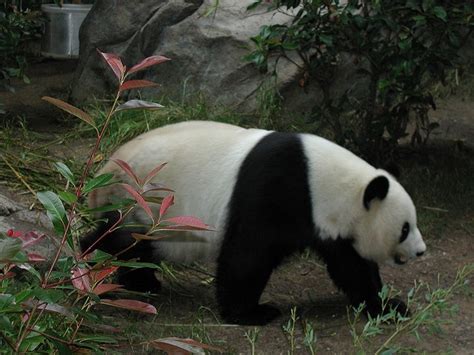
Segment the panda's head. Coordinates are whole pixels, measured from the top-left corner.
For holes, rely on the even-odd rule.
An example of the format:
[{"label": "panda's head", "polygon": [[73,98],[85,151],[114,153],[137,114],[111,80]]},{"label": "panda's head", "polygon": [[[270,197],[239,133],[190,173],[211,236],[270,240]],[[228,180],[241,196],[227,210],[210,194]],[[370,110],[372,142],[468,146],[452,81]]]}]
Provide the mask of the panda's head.
[{"label": "panda's head", "polygon": [[354,225],[354,247],[361,256],[379,263],[403,264],[410,259],[424,254],[426,247],[418,228],[415,207],[410,197],[404,189],[393,177],[382,170],[378,170],[378,174],[370,180],[361,193],[360,206],[362,210],[360,217]]}]

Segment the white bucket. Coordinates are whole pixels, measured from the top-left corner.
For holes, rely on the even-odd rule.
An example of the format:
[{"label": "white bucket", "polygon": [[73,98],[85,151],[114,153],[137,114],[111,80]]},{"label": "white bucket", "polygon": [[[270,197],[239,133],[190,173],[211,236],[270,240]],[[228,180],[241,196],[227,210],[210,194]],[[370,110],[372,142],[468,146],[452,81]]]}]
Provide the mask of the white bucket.
[{"label": "white bucket", "polygon": [[42,38],[41,49],[41,54],[47,57],[60,58],[77,58],[79,54],[79,30],[82,23],[92,6],[84,4],[65,4],[60,7],[54,4],[45,4],[41,6],[42,12],[46,15],[47,21],[45,25],[45,31]]}]

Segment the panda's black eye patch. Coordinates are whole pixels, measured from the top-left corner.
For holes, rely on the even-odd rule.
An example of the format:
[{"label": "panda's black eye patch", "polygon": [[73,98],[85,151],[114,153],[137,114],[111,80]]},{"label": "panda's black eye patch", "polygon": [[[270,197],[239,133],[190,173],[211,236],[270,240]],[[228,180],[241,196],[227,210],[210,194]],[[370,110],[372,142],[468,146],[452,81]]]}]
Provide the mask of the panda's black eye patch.
[{"label": "panda's black eye patch", "polygon": [[399,243],[401,243],[405,241],[408,236],[410,228],[410,226],[408,222],[405,222],[402,228],[402,233],[400,237]]}]

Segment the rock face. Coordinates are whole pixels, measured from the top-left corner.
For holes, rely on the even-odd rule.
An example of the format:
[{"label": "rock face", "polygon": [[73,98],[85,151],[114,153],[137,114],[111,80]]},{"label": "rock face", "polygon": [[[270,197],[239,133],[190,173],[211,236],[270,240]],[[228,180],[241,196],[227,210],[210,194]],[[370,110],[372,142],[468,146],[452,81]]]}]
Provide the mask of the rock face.
[{"label": "rock face", "polygon": [[[255,104],[255,94],[264,77],[255,66],[241,59],[249,53],[250,37],[258,33],[260,27],[265,24],[286,22],[287,16],[278,12],[268,13],[265,8],[250,12],[245,9],[253,0],[236,1],[232,0],[171,0],[113,1],[97,0],[82,26],[80,33],[80,61],[75,77],[72,93],[72,100],[77,103],[82,103],[88,99],[113,92],[116,85],[116,80],[97,55],[96,48],[108,52],[113,52],[121,56],[125,64],[130,65],[148,56],[158,54],[167,56],[173,60],[142,73],[140,78],[156,81],[161,85],[159,89],[148,89],[143,92],[144,96],[153,98],[162,93],[176,99],[182,99],[185,95],[203,94],[213,102],[244,109],[252,108]],[[297,74],[297,67],[280,59],[279,66],[280,87],[286,85]]]},{"label": "rock face", "polygon": [[[7,190],[0,186],[0,232],[5,233],[10,229],[16,230],[22,232],[35,231],[40,234],[44,233],[48,235],[53,235],[52,230],[52,225],[47,216],[44,212],[37,211],[28,209],[28,207],[17,201]],[[53,257],[56,249],[54,244],[52,244],[49,238],[45,238],[40,243],[28,248],[28,252],[36,253],[44,257],[47,260],[38,266],[40,268],[46,268],[49,264]]]}]

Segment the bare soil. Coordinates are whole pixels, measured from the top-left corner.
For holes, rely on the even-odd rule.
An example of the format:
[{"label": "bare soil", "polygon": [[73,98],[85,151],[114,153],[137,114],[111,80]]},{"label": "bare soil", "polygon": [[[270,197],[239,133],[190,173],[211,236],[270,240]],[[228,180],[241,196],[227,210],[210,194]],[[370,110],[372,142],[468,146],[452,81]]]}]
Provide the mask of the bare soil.
[{"label": "bare soil", "polygon": [[[261,300],[278,306],[283,312],[283,316],[267,326],[258,328],[257,353],[280,354],[289,352],[288,339],[281,327],[289,320],[291,307],[296,307],[298,316],[295,333],[296,354],[310,353],[303,343],[303,329],[305,322],[312,323],[316,336],[315,350],[317,354],[349,354],[355,352],[347,316],[346,299],[332,284],[323,266],[317,259],[310,257],[294,256],[274,273]],[[130,342],[145,337],[152,339],[164,336],[184,336],[212,343],[225,349],[225,353],[250,353],[250,344],[244,335],[255,328],[221,324],[217,315],[212,278],[204,273],[187,268],[176,268],[174,281],[168,277],[163,280],[163,292],[150,300],[160,310],[157,317],[141,316],[124,311],[111,313],[104,309],[104,315],[113,324],[119,324],[128,330]],[[398,268],[382,267],[382,273],[384,281],[400,290],[403,299],[416,280],[427,283],[433,288],[445,288],[452,284],[459,269],[468,264],[474,263],[474,212],[471,208],[452,219],[440,212],[439,217],[445,225],[441,233],[433,230],[425,236],[429,252],[415,262]],[[45,132],[65,130],[57,121],[58,111],[39,99],[44,95],[64,98],[71,81],[76,61],[43,61],[32,66],[30,71],[31,85],[16,83],[17,94],[0,93],[0,100],[13,117],[20,115],[26,119],[29,128]],[[416,349],[420,352],[437,353],[474,354],[474,300],[472,286],[456,293],[448,302],[458,305],[459,311],[453,314],[443,314],[438,317],[450,322],[434,333],[425,327],[421,331],[422,339],[418,340],[412,335],[396,339],[395,343]],[[461,139],[468,145],[474,142],[473,102],[459,101],[453,99],[442,101],[439,117],[443,131],[438,134],[440,138]],[[90,145],[88,141],[75,141],[73,150],[67,142],[59,150],[71,154],[84,155]],[[369,349],[376,349],[386,337],[382,336],[374,339]],[[146,352],[141,346],[132,349],[137,353]],[[387,326],[388,335],[394,326]],[[212,275],[213,271],[211,266],[207,271]]]}]

